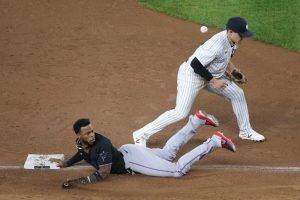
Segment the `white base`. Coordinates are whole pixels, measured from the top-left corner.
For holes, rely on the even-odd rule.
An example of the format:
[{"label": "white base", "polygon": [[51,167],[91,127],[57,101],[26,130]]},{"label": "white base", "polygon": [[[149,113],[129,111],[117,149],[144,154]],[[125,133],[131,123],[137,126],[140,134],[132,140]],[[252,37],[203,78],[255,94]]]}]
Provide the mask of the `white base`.
[{"label": "white base", "polygon": [[28,156],[26,160],[24,165],[24,169],[61,169],[55,165],[58,163],[53,163],[48,160],[51,158],[55,158],[59,159],[64,160],[64,154],[28,154]]}]

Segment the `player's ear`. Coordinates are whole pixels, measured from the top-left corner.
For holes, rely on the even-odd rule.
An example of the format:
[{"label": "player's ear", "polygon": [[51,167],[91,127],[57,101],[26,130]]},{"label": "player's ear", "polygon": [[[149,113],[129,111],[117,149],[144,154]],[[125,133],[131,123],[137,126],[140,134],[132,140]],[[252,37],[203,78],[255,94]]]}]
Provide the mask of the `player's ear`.
[{"label": "player's ear", "polygon": [[76,133],[77,138],[81,140],[82,139],[82,135],[81,132],[77,132],[79,133]]}]

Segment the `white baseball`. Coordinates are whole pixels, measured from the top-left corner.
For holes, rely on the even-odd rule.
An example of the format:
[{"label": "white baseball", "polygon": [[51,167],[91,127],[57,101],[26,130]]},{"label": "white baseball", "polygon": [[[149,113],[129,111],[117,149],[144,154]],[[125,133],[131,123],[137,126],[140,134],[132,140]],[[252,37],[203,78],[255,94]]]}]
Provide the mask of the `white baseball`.
[{"label": "white baseball", "polygon": [[205,26],[201,26],[200,30],[202,34],[203,33],[206,33],[208,30],[209,29]]}]

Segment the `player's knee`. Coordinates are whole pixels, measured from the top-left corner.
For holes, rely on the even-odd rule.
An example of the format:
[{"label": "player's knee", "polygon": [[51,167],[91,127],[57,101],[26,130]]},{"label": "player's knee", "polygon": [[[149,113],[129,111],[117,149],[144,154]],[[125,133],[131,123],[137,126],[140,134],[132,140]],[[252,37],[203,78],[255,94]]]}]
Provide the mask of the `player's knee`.
[{"label": "player's knee", "polygon": [[244,92],[241,88],[237,88],[234,92],[234,96],[233,94],[232,98],[240,100],[243,100],[245,97]]},{"label": "player's knee", "polygon": [[189,112],[180,111],[176,111],[175,109],[176,116],[175,116],[177,121],[183,120],[184,119],[188,116]]},{"label": "player's knee", "polygon": [[185,175],[186,173],[182,170],[177,171],[174,175],[174,177],[181,177]]},{"label": "player's knee", "polygon": [[171,151],[167,148],[169,147],[164,147],[163,149],[165,153],[165,157],[163,157],[167,160],[172,162],[176,157],[176,155],[175,151]]}]

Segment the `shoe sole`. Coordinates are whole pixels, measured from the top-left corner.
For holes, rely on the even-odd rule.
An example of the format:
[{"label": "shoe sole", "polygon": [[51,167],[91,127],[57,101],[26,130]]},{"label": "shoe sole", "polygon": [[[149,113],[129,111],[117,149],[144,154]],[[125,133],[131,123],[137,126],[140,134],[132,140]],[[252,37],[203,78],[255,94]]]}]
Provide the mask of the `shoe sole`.
[{"label": "shoe sole", "polygon": [[265,142],[266,140],[266,138],[265,138],[261,140],[255,140],[247,137],[243,137],[239,136],[239,138],[243,140],[247,140],[255,142]]},{"label": "shoe sole", "polygon": [[196,111],[196,116],[201,119],[204,120],[209,121],[207,122],[212,123],[209,125],[216,127],[220,126],[219,125],[219,121],[212,115],[208,114],[204,111],[198,111],[197,113]]}]

